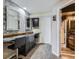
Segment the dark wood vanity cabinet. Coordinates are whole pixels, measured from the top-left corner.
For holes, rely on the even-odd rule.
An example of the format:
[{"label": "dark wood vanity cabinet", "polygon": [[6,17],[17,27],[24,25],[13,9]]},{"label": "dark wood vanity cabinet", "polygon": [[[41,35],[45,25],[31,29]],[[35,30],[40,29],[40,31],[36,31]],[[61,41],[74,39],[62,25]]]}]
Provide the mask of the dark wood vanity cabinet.
[{"label": "dark wood vanity cabinet", "polygon": [[20,48],[19,50],[19,54],[21,54],[25,56],[26,56],[31,49],[35,46],[34,36],[33,35],[31,36],[27,36],[25,40],[25,45]]}]

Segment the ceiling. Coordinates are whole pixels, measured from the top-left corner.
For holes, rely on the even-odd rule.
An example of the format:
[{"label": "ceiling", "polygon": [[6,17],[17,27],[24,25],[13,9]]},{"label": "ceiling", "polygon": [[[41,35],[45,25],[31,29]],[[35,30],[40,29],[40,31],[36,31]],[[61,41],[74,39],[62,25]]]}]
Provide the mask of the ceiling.
[{"label": "ceiling", "polygon": [[60,0],[11,0],[14,2],[20,6],[20,7],[25,8],[27,8],[25,9],[31,13],[37,13],[46,12],[50,11],[53,5],[59,1]]}]

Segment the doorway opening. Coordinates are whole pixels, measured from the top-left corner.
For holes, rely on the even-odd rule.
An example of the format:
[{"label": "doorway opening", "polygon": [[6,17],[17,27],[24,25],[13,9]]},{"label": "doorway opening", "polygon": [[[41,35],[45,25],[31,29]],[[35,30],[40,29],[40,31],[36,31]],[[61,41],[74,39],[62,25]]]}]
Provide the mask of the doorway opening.
[{"label": "doorway opening", "polygon": [[[61,43],[60,43],[60,46],[61,46],[61,52],[60,51],[61,59],[67,58],[68,59],[69,58],[69,59],[76,59],[74,58],[75,57],[75,3],[71,4],[61,9],[61,14],[62,16],[61,16],[61,24],[60,25],[62,26],[60,27],[60,37],[61,39],[60,40]],[[69,57],[70,57],[70,58]]]}]

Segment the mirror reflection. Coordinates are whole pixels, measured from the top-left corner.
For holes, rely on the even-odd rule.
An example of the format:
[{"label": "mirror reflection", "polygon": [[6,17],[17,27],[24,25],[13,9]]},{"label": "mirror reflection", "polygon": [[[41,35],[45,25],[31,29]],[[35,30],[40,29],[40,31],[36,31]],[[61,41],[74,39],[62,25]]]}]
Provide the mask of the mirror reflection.
[{"label": "mirror reflection", "polygon": [[16,9],[15,11],[16,6],[15,9],[13,5],[10,5],[12,4],[8,1],[5,1],[6,5],[5,3],[4,10],[4,16],[3,23],[4,27],[3,30],[4,28],[4,33],[11,32],[15,32],[19,30],[19,13]]}]

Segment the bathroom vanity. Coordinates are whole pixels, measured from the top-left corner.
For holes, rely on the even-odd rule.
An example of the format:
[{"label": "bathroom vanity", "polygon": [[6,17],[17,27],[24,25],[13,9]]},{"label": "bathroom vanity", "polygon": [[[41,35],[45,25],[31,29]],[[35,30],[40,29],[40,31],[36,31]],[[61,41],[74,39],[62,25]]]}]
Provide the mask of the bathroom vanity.
[{"label": "bathroom vanity", "polygon": [[[8,34],[4,34],[3,38],[4,36],[3,40],[4,44],[4,56],[7,56],[5,55],[9,53],[8,49],[11,50],[16,50],[18,47],[18,53],[23,55],[27,55],[27,54],[35,45],[34,35],[33,32],[27,32],[25,33],[21,32],[23,33],[19,32],[19,33]],[[6,58],[8,58],[15,55],[14,53],[14,55],[8,54],[10,55]],[[16,49],[14,49],[15,46]],[[6,48],[5,49],[5,47],[6,47]],[[10,52],[11,52],[11,51],[10,50]],[[12,52],[12,54],[13,54],[13,53]]]}]

